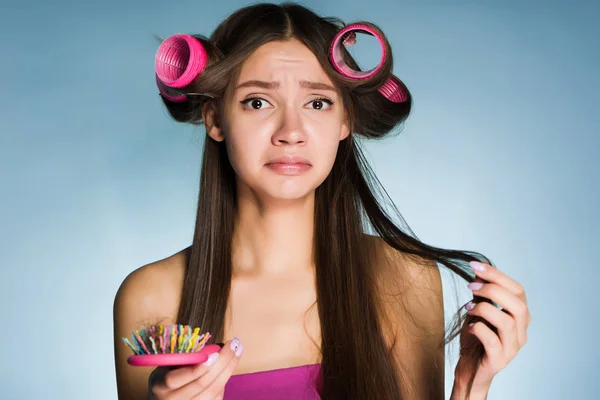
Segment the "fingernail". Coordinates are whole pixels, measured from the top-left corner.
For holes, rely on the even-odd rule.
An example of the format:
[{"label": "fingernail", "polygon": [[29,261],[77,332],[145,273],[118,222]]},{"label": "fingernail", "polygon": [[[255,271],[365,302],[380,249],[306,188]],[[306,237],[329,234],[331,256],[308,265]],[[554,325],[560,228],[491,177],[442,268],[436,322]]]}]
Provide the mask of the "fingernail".
[{"label": "fingernail", "polygon": [[472,302],[467,303],[464,307],[467,311],[468,311],[472,310],[475,306],[476,305]]},{"label": "fingernail", "polygon": [[484,283],[476,282],[472,282],[468,284],[468,288],[472,290],[478,290],[482,288],[483,284]]},{"label": "fingernail", "polygon": [[209,367],[213,365],[217,360],[219,356],[219,353],[213,353],[209,355],[207,360],[205,361],[203,365],[206,367]]},{"label": "fingernail", "polygon": [[237,350],[241,343],[239,339],[239,338],[235,337],[230,343],[230,347],[234,352],[237,351]]},{"label": "fingernail", "polygon": [[235,352],[235,356],[238,357],[240,357],[243,351],[243,345],[240,341],[239,346]]},{"label": "fingernail", "polygon": [[483,263],[475,261],[471,261],[470,263],[469,261],[469,265],[475,270],[483,272],[486,271],[486,267]]}]

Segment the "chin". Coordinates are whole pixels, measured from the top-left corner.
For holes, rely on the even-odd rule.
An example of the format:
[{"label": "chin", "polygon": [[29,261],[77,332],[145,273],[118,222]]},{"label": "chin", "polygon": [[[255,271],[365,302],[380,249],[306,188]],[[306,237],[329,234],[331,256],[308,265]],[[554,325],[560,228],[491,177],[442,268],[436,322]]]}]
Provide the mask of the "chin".
[{"label": "chin", "polygon": [[297,175],[293,176],[277,175],[271,173],[267,174],[258,174],[250,178],[242,179],[242,181],[247,188],[265,201],[301,201],[313,197],[316,189],[327,177],[318,171],[311,171],[312,173]]},{"label": "chin", "polygon": [[314,196],[315,191],[325,178],[321,179],[315,179],[318,177],[312,176],[297,177],[288,177],[281,179],[265,179],[260,182],[260,188],[256,188],[266,197],[275,200],[285,200],[292,201],[305,199]]},{"label": "chin", "polygon": [[315,188],[311,187],[291,187],[283,188],[285,187],[275,188],[272,187],[268,188],[263,188],[263,192],[266,197],[274,200],[291,201],[296,201],[305,199],[309,197],[314,196]]}]

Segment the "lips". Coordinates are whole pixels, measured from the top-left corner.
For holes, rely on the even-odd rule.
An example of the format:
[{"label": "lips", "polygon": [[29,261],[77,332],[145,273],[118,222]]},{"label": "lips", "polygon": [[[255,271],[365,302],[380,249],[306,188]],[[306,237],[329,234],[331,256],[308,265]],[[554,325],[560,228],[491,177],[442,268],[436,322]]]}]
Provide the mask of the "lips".
[{"label": "lips", "polygon": [[305,165],[311,165],[311,163],[306,159],[302,157],[298,156],[285,155],[283,156],[277,157],[272,159],[268,161],[266,165],[279,164],[289,164],[294,165],[292,164]]}]

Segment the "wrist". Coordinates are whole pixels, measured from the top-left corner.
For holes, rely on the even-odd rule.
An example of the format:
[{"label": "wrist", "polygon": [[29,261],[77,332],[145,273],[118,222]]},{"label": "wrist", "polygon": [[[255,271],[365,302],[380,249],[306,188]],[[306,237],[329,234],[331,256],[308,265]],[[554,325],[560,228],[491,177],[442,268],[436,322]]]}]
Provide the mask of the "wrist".
[{"label": "wrist", "polygon": [[[491,386],[491,382],[487,384],[476,384],[475,381],[470,392],[469,400],[486,400]],[[463,382],[459,380],[455,379],[451,394],[450,400],[466,400],[467,390],[467,382]]]}]

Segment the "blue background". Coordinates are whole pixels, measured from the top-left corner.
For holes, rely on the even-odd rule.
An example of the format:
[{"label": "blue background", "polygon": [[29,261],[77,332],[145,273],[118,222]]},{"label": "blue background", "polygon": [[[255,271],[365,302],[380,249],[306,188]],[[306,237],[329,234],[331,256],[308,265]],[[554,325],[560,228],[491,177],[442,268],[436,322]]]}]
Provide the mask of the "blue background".
[{"label": "blue background", "polygon": [[[415,109],[400,136],[368,145],[368,154],[378,175],[418,238],[436,246],[480,251],[490,257],[502,270],[525,286],[533,319],[526,347],[495,379],[488,399],[593,399],[600,390],[598,375],[598,269],[593,250],[599,243],[599,131],[600,53],[597,2],[571,1],[341,1],[304,1],[320,14],[338,16],[349,22],[365,20],[377,23],[389,37],[395,56],[394,72],[406,82],[415,96]],[[159,99],[153,77],[154,34],[164,37],[177,32],[209,34],[224,17],[248,1],[135,1],[71,2],[14,1],[0,5],[1,60],[0,65],[0,173],[1,180],[0,235],[1,251],[0,299],[4,305],[0,373],[0,397],[7,399],[116,399],[113,361],[112,306],[114,295],[123,278],[135,268],[167,256],[189,245],[193,230],[203,130],[171,122]],[[465,283],[444,274],[448,317],[469,293]],[[358,59],[369,60],[375,51],[357,43]],[[448,359],[447,385],[451,385],[453,359]],[[461,299],[452,296],[458,289]]]}]

